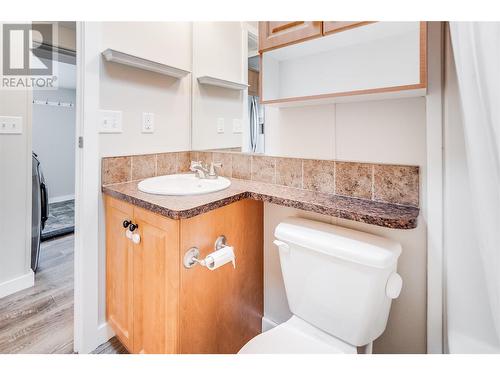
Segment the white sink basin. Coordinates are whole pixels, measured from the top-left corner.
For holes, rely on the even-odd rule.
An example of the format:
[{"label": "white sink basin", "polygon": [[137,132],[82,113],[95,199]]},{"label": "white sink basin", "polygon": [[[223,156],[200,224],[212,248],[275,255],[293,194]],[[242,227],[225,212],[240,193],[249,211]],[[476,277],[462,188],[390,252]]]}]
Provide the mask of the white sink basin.
[{"label": "white sink basin", "polygon": [[172,175],[158,176],[141,181],[138,185],[138,189],[143,192],[152,194],[180,196],[187,195],[196,195],[214,192],[226,189],[231,185],[231,181],[228,179],[220,176],[216,179],[200,179],[194,174],[174,174]]}]

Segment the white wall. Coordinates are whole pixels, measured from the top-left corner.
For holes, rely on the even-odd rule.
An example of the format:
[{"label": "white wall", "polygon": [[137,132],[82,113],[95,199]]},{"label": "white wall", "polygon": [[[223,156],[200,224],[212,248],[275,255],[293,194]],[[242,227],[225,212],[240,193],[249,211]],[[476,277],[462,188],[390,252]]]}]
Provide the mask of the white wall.
[{"label": "white wall", "polygon": [[[409,98],[405,99],[338,104],[292,108],[266,107],[266,153],[279,156],[286,156],[416,165],[420,166],[420,191],[425,192],[426,139],[425,98]],[[403,252],[399,260],[398,271],[403,276],[404,286],[401,295],[393,304],[386,332],[375,342],[374,351],[384,353],[426,353],[426,224],[421,213],[418,228],[411,230],[396,230],[318,215],[312,215],[303,211],[265,204],[265,317],[280,324],[290,316],[284,290],[277,250],[272,243],[274,227],[286,216],[312,217],[318,220],[328,222],[394,239],[402,244]],[[425,208],[425,197],[421,195],[421,207]]]},{"label": "white wall", "polygon": [[[22,116],[24,129],[21,135],[0,135],[0,272],[0,297],[31,285],[33,281],[33,274],[30,268],[31,236],[31,105],[32,98],[31,92],[24,90],[0,90],[0,116]],[[3,51],[2,40],[2,23],[0,23],[0,51]],[[0,59],[0,72],[2,68],[2,59]]]},{"label": "white wall", "polygon": [[[34,104],[32,118],[32,143],[33,151],[38,155],[47,184],[50,200],[69,199],[74,196],[75,188],[75,131],[76,127],[75,120],[75,107],[62,107]],[[33,97],[36,100],[58,101],[75,103],[75,89],[60,88],[56,90],[40,90],[34,92]]]},{"label": "white wall", "polygon": [[[122,111],[123,134],[100,134],[100,148],[102,156],[112,156],[186,150],[190,149],[191,103],[191,86],[190,75],[178,79],[118,64],[105,62],[100,55],[95,57],[101,59],[100,72],[101,87],[100,92],[100,101],[101,109]],[[111,48],[144,58],[164,63],[191,72],[191,23],[163,22],[159,23],[139,22],[103,22],[102,27],[102,38],[101,51]],[[155,116],[155,132],[151,134],[141,134],[142,112],[152,112]]]},{"label": "white wall", "polygon": [[[123,134],[99,134],[99,157],[190,150],[191,116],[191,74],[179,80],[158,74],[112,63],[103,62],[100,52],[95,58],[100,60],[100,105],[102,109],[123,111]],[[101,30],[101,51],[111,48],[152,60],[159,61],[191,72],[191,37],[192,27],[191,23],[174,23],[170,22],[152,23],[137,22],[125,23],[104,22],[100,24]],[[98,319],[100,323],[105,323],[105,232],[104,209],[101,195],[99,210],[99,306]],[[142,112],[151,112],[155,114],[155,132],[151,134],[141,134]]]},{"label": "white wall", "polygon": [[70,27],[70,22],[63,23],[65,24],[58,23],[58,33],[57,38],[58,46],[69,50],[76,51],[76,30],[73,24]]},{"label": "white wall", "polygon": [[[245,26],[240,22],[194,22],[193,27],[193,123],[192,148],[197,150],[238,147],[242,146],[242,133],[233,133],[233,119],[239,119],[244,127],[246,104],[246,95],[243,91],[239,91],[199,84],[196,78],[202,76],[211,76],[231,81],[247,83],[247,36]],[[219,118],[224,119],[225,129],[221,134],[217,132],[217,122]]]}]

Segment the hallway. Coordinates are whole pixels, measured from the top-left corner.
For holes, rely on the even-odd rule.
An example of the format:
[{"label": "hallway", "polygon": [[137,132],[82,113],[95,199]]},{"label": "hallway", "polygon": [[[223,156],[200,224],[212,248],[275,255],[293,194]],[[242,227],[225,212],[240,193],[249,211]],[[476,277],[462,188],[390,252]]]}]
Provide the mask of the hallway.
[{"label": "hallway", "polygon": [[35,285],[31,287],[0,300],[0,353],[73,353],[73,310],[74,236],[70,235],[42,243],[41,248],[39,268],[35,276]]}]

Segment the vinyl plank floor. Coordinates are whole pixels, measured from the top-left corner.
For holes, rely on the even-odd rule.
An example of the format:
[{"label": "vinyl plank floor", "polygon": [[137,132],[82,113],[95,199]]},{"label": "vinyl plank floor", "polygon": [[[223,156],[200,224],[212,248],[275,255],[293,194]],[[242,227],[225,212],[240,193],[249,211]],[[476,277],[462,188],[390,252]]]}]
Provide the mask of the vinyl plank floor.
[{"label": "vinyl plank floor", "polygon": [[35,285],[29,288],[4,298],[0,299],[0,353],[73,353],[73,287],[74,259],[73,255],[74,241],[73,236],[70,235],[42,243],[40,257],[39,269],[35,275]]},{"label": "vinyl plank floor", "polygon": [[107,342],[101,345],[96,349],[91,353],[93,354],[128,354],[128,351],[126,349],[119,341],[116,337],[114,337]]},{"label": "vinyl plank floor", "polygon": [[68,234],[73,233],[74,229],[74,206],[75,204],[74,199],[65,201],[52,203],[49,204],[49,215],[45,224],[45,228],[43,229],[41,237],[42,241],[49,240],[56,237]]},{"label": "vinyl plank floor", "polygon": [[[69,235],[41,243],[41,249],[39,267],[35,277],[35,286],[0,299],[0,354],[7,353],[37,353],[42,354],[73,353],[73,341],[74,271],[74,235]],[[98,347],[93,353],[100,354],[115,354],[128,353],[116,338],[112,339]]]}]

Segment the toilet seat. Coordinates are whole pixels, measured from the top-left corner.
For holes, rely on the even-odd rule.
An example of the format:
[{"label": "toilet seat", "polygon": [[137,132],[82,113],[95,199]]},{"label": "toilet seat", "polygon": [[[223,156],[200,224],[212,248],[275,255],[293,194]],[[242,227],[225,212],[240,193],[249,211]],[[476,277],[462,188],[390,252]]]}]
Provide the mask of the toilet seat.
[{"label": "toilet seat", "polygon": [[239,354],[338,354],[357,354],[357,348],[316,328],[298,317],[293,316],[288,321],[251,339],[239,352]]}]

